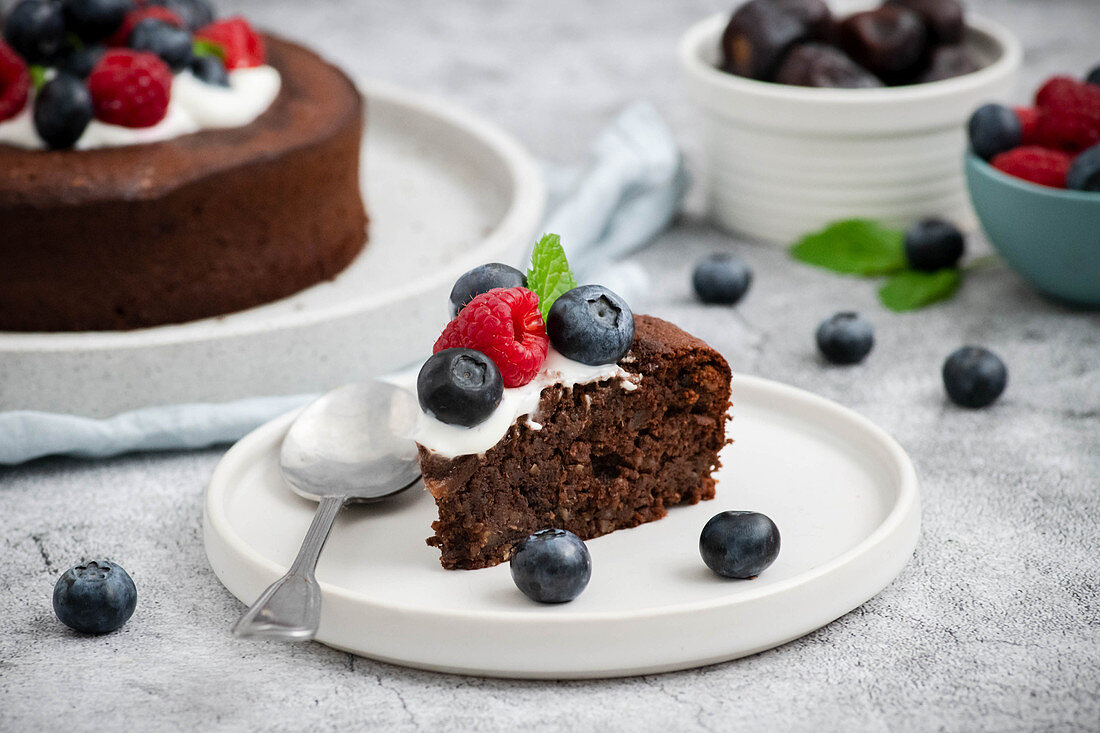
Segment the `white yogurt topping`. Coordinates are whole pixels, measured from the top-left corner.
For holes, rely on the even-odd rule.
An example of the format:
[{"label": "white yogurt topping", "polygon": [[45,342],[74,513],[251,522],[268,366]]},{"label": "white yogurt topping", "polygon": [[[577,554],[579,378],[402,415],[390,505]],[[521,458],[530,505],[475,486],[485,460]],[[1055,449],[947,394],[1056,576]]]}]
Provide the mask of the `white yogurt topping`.
[{"label": "white yogurt topping", "polygon": [[[165,118],[154,126],[143,128],[130,128],[92,120],[74,147],[80,150],[123,146],[163,141],[206,129],[239,127],[249,124],[267,110],[278,95],[282,84],[279,72],[271,66],[259,66],[229,71],[229,87],[208,84],[198,79],[186,70],[174,76],[168,110]],[[28,149],[42,149],[46,146],[36,133],[33,122],[33,93],[23,110],[14,117],[0,122],[0,143]]]},{"label": "white yogurt topping", "polygon": [[446,424],[425,413],[421,414],[412,437],[422,446],[444,457],[453,458],[458,456],[483,453],[498,443],[521,417],[528,416],[528,425],[535,430],[542,429],[535,414],[544,388],[557,384],[571,388],[576,385],[621,378],[622,388],[628,391],[636,389],[640,376],[628,372],[616,364],[592,366],[568,359],[551,348],[542,369],[530,383],[517,388],[505,389],[501,402],[493,413],[484,422],[472,427]]}]

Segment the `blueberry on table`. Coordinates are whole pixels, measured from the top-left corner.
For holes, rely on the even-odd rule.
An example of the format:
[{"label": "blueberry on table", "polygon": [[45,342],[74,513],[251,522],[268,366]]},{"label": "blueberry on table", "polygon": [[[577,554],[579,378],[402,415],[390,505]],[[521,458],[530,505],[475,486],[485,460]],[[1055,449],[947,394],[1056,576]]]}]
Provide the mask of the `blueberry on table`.
[{"label": "blueberry on table", "polygon": [[58,71],[83,79],[87,78],[96,64],[102,57],[106,50],[105,46],[97,44],[92,44],[72,51],[61,61]]},{"label": "blueberry on table", "polygon": [[821,322],[816,331],[815,337],[818,348],[824,357],[831,363],[847,365],[861,362],[871,350],[874,344],[873,327],[870,322],[854,312],[839,312]]},{"label": "blueberry on table", "polygon": [[957,405],[970,408],[982,408],[994,402],[1003,392],[1007,383],[1007,368],[999,357],[985,348],[974,346],[964,346],[951,354],[944,363],[942,371],[943,380],[948,396]]},{"label": "blueberry on table", "polygon": [[913,269],[931,271],[955,267],[963,254],[965,245],[962,233],[951,223],[935,218],[928,218],[914,224],[905,233],[905,251],[908,262]]},{"label": "blueberry on table", "polygon": [[1018,117],[1012,109],[1000,104],[990,103],[979,107],[971,116],[968,123],[968,132],[971,147],[976,155],[985,160],[989,160],[1001,153],[1020,146],[1022,135],[1022,128]]},{"label": "blueberry on table", "polygon": [[161,20],[148,18],[139,22],[134,28],[129,37],[129,45],[133,50],[150,52],[158,56],[173,70],[177,71],[188,66],[192,59],[192,38],[188,32],[177,28]]},{"label": "blueberry on table", "polygon": [[134,612],[137,598],[136,588],[132,579],[122,567],[108,560],[98,560],[74,566],[61,575],[55,586],[53,594],[53,607],[58,619],[74,630],[88,634],[103,634],[116,630],[125,624]]},{"label": "blueberry on table", "polygon": [[550,342],[558,352],[570,359],[591,365],[615,364],[630,351],[634,339],[634,319],[631,309],[621,297],[609,289],[599,285],[583,285],[566,292],[555,301],[547,314],[546,327]]},{"label": "blueberry on table", "polygon": [[126,14],[135,8],[135,0],[64,0],[64,11],[68,30],[73,32],[84,42],[94,42],[107,38],[119,28]]},{"label": "blueberry on table", "polygon": [[195,56],[190,63],[190,71],[196,78],[208,84],[225,87],[229,87],[229,79],[227,70],[223,62],[215,56]]},{"label": "blueberry on table", "polygon": [[500,288],[526,287],[527,281],[526,276],[516,268],[500,263],[489,263],[472,269],[461,276],[456,282],[450,294],[450,304],[452,317],[457,315],[467,303],[475,297],[490,290]]},{"label": "blueberry on table", "polygon": [[504,387],[501,373],[495,363],[482,352],[466,348],[448,348],[433,354],[422,367],[417,378],[418,401],[424,411],[444,423],[469,427],[479,424],[489,417],[501,401]]},{"label": "blueberry on table", "polygon": [[1096,192],[1100,191],[1100,142],[1086,149],[1075,157],[1067,173],[1066,182],[1067,188],[1076,190]]},{"label": "blueberry on table", "polygon": [[1087,83],[1096,85],[1100,85],[1100,65],[1097,65],[1089,71],[1085,78]]},{"label": "blueberry on table", "polygon": [[526,537],[517,544],[510,562],[511,575],[517,587],[531,599],[541,603],[561,603],[573,600],[586,588],[591,576],[591,559],[586,545],[573,533],[559,529],[545,529]]},{"label": "blueberry on table", "polygon": [[4,24],[4,38],[13,49],[29,63],[34,64],[48,63],[55,59],[65,47],[66,39],[66,31],[62,5],[48,0],[22,0],[9,13]]},{"label": "blueberry on table", "polygon": [[700,260],[695,267],[692,278],[693,287],[698,298],[705,303],[718,304],[737,304],[749,289],[752,279],[752,272],[748,265],[738,256],[731,254],[714,254]]},{"label": "blueberry on table", "polygon": [[94,115],[94,110],[91,96],[83,80],[62,72],[42,87],[34,101],[33,120],[37,133],[51,149],[62,149],[71,148],[81,136]]},{"label": "blueberry on table", "polygon": [[781,541],[779,531],[774,522],[764,514],[748,511],[726,511],[716,515],[707,522],[700,535],[699,544],[700,553],[707,566],[720,576],[738,579],[750,579],[756,577],[773,563],[779,554]]}]

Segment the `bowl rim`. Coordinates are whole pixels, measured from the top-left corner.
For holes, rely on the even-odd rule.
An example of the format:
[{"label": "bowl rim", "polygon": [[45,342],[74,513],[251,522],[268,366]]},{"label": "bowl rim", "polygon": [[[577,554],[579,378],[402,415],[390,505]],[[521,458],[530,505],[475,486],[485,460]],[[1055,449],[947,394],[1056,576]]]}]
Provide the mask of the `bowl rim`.
[{"label": "bowl rim", "polygon": [[762,99],[803,102],[810,104],[865,105],[870,103],[893,104],[908,104],[981,89],[991,81],[1002,77],[1020,66],[1023,54],[1021,43],[1012,32],[1003,26],[978,14],[968,13],[966,19],[967,31],[985,36],[999,50],[999,56],[990,64],[976,71],[949,79],[894,87],[849,89],[804,87],[750,79],[722,71],[705,60],[703,53],[705,47],[714,47],[728,21],[729,13],[719,12],[698,21],[684,32],[679,40],[678,53],[681,66],[694,76],[711,86],[728,93],[750,95]]},{"label": "bowl rim", "polygon": [[987,161],[974,154],[972,150],[968,150],[965,155],[965,161],[968,169],[972,170],[993,180],[1000,184],[1028,194],[1068,201],[1078,201],[1100,205],[1100,192],[1081,191],[1070,189],[1047,186],[1031,182],[1003,172],[995,168]]}]

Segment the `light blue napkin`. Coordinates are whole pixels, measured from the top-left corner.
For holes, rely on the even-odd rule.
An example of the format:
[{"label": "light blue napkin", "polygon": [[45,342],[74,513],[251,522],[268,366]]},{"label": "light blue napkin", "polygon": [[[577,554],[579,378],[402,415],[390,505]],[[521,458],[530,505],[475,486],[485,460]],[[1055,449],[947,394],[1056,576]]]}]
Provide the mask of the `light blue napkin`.
[{"label": "light blue napkin", "polygon": [[[541,231],[560,233],[579,283],[600,282],[636,305],[644,301],[649,277],[637,263],[619,261],[668,226],[678,211],[688,183],[683,160],[669,129],[649,103],[636,103],[625,110],[597,137],[586,165],[571,168],[547,164],[545,169],[550,197],[549,214]],[[96,458],[136,451],[193,449],[236,440],[262,424],[313,399],[313,394],[245,399],[228,403],[157,406],[127,412],[105,419],[31,411],[0,412],[0,465],[14,465],[50,454]]]}]

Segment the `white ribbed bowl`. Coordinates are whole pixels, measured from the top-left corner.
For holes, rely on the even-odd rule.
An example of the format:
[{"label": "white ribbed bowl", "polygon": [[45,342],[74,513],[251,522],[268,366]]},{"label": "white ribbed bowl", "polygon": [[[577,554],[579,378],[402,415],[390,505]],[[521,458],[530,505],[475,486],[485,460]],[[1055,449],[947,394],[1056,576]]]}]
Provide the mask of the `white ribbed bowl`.
[{"label": "white ribbed bowl", "polygon": [[900,226],[922,216],[938,215],[970,228],[974,224],[963,177],[966,120],[978,104],[1007,99],[1013,90],[1022,55],[1020,44],[1005,28],[970,14],[965,42],[983,67],[977,72],[938,82],[883,89],[821,89],[766,83],[719,71],[719,41],[729,15],[722,12],[694,25],[681,37],[679,56],[691,101],[698,112],[709,214],[717,224],[728,230],[779,243],[787,243],[834,220],[862,215]]}]

